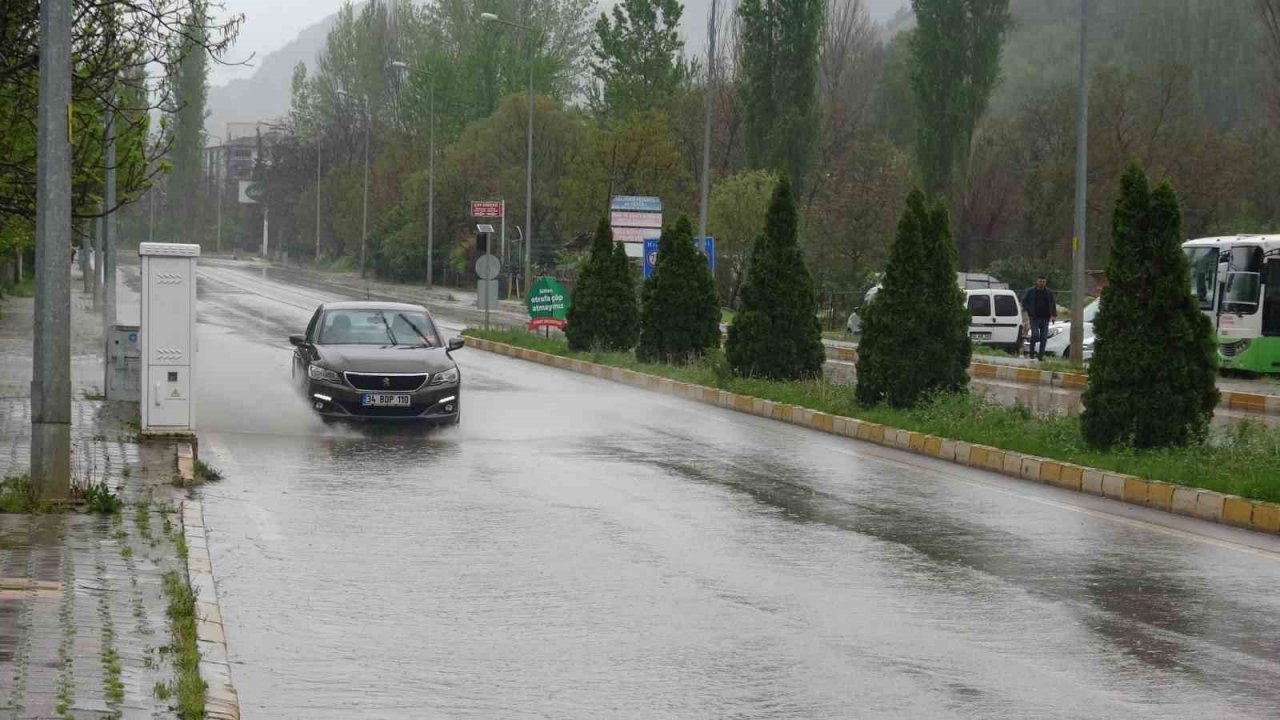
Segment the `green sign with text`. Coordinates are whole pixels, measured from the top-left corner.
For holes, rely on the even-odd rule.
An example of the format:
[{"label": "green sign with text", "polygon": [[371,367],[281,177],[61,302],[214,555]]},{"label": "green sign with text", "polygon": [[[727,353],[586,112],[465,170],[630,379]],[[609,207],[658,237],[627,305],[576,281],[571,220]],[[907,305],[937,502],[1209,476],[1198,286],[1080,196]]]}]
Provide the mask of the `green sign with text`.
[{"label": "green sign with text", "polygon": [[552,277],[543,276],[533,283],[527,299],[527,306],[530,317],[528,328],[533,329],[548,327],[565,328],[569,297],[564,288]]}]

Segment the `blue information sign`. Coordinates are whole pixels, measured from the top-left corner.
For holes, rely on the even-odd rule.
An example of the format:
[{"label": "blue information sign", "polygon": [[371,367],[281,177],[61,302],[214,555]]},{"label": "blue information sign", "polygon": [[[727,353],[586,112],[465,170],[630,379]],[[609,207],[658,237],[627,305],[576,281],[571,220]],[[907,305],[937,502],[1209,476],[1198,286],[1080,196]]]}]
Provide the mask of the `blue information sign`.
[{"label": "blue information sign", "polygon": [[[648,279],[652,273],[653,268],[656,264],[659,241],[659,238],[648,238],[643,241],[643,278]],[[702,250],[707,257],[710,270],[714,273],[715,267],[715,259],[714,240],[713,236],[707,236],[702,244]]]}]

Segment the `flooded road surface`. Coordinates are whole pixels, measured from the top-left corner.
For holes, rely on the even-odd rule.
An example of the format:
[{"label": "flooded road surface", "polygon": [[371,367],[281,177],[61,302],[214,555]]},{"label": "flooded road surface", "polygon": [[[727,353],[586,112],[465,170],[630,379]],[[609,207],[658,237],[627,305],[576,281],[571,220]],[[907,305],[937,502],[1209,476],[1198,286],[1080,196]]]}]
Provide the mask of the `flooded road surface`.
[{"label": "flooded road surface", "polygon": [[464,372],[461,426],[433,432],[321,425],[291,388],[288,334],[301,332],[315,303],[337,296],[223,265],[201,270],[199,407],[202,458],[222,468],[227,479],[201,490],[244,718],[1265,718],[1280,713],[1280,543],[1268,538],[963,469],[823,434],[468,349],[455,354]]}]

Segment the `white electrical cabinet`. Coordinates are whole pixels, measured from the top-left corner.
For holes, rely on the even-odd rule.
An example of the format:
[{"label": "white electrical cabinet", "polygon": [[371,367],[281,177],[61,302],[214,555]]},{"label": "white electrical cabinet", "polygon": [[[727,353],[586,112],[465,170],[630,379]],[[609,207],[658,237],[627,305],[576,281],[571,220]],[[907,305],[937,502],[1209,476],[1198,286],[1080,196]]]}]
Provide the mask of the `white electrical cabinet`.
[{"label": "white electrical cabinet", "polygon": [[144,433],[186,433],[194,430],[195,408],[193,373],[195,368],[196,344],[196,273],[200,247],[192,244],[141,243],[139,248],[142,281],[139,350],[142,359],[141,378],[141,426]]}]

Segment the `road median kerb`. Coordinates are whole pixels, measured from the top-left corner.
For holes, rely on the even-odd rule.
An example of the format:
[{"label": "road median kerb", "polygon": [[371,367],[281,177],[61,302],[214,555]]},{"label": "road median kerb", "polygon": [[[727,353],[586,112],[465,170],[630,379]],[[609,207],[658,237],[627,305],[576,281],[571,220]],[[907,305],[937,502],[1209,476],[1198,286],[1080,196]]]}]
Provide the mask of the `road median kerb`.
[{"label": "road median kerb", "polygon": [[[635,371],[580,361],[565,363],[550,359],[559,357],[478,338],[467,338],[471,347],[674,395],[727,409],[901,450],[1029,481],[1104,497],[1131,504],[1270,534],[1280,534],[1280,505],[1088,467],[901,429],[690,383],[683,383]],[[1041,384],[1047,374],[1054,384],[1071,375],[1039,371]],[[999,366],[991,366],[993,377]]]},{"label": "road median kerb", "polygon": [[197,640],[201,654],[199,672],[206,685],[204,717],[208,720],[238,720],[240,716],[238,697],[232,682],[223,618],[218,602],[211,561],[207,548],[207,533],[204,522],[202,503],[189,499],[182,502],[183,533],[190,547],[187,558],[188,581],[197,596],[195,612]]}]

